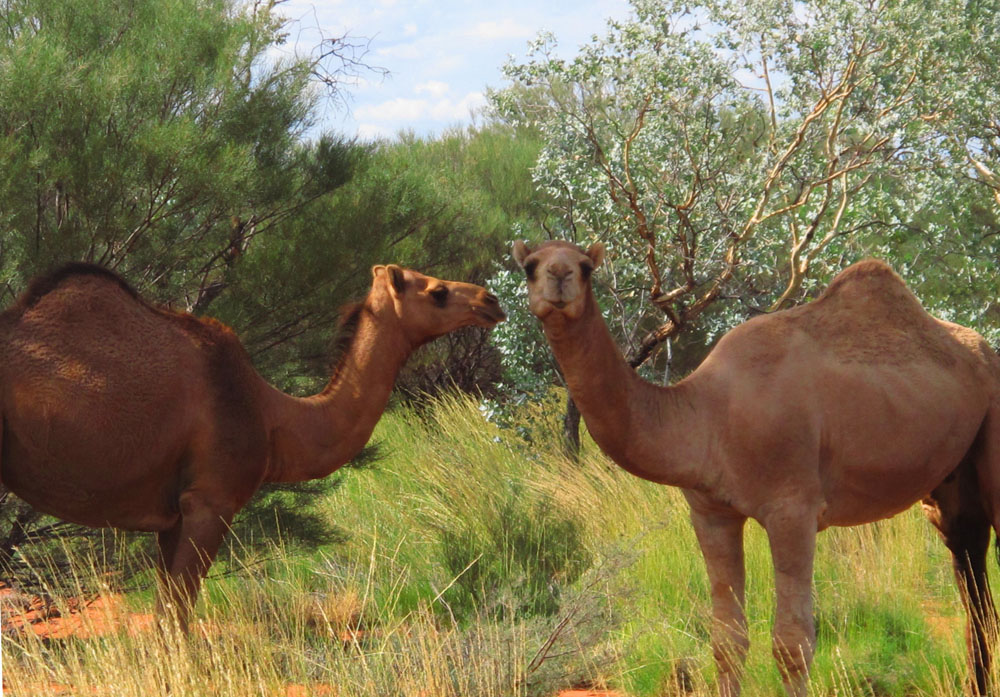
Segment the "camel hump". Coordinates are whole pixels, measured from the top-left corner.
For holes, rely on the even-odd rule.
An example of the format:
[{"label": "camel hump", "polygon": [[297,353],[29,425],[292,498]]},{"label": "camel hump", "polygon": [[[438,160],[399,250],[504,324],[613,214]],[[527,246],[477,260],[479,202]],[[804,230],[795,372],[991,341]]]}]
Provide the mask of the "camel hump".
[{"label": "camel hump", "polygon": [[903,279],[888,264],[876,259],[867,259],[852,265],[839,273],[816,301],[816,307],[811,303],[804,306],[809,314],[820,311],[820,307],[826,308],[822,311],[827,314],[837,307],[840,312],[852,314],[858,313],[868,315],[871,320],[883,321],[890,325],[909,323],[919,316],[929,318],[919,299],[908,287]]},{"label": "camel hump", "polygon": [[824,298],[847,294],[862,294],[869,297],[882,297],[886,299],[903,298],[918,302],[915,295],[910,291],[905,282],[889,265],[879,259],[866,259],[850,266],[838,274],[820,297]]},{"label": "camel hump", "polygon": [[18,305],[23,312],[37,304],[46,295],[68,280],[83,277],[95,277],[104,279],[116,285],[134,299],[139,300],[139,294],[123,278],[113,271],[97,264],[82,262],[69,262],[50,273],[36,277],[30,281],[27,288],[19,298]]}]

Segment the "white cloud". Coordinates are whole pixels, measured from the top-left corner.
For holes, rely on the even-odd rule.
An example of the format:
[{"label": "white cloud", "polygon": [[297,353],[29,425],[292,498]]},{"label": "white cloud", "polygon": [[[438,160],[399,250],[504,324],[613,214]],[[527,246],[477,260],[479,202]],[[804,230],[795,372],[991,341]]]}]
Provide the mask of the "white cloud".
[{"label": "white cloud", "polygon": [[450,84],[441,81],[432,80],[418,84],[414,87],[414,91],[418,94],[426,92],[435,98],[441,98],[445,96],[450,89]]},{"label": "white cloud", "polygon": [[484,106],[486,102],[484,95],[478,92],[471,92],[457,102],[447,99],[440,100],[430,106],[430,115],[434,120],[449,123],[458,120],[466,120],[472,112]]},{"label": "white cloud", "polygon": [[359,120],[380,122],[409,121],[425,118],[430,106],[426,100],[420,99],[396,98],[375,104],[359,106],[354,112],[355,118]]},{"label": "white cloud", "polygon": [[520,24],[509,18],[498,21],[479,22],[466,32],[469,38],[483,40],[511,39],[528,38],[533,37],[537,30],[523,24]]},{"label": "white cloud", "polygon": [[486,104],[485,96],[479,92],[469,92],[460,101],[444,98],[433,101],[422,99],[398,98],[387,100],[377,104],[360,106],[354,112],[353,116],[367,128],[386,128],[375,124],[387,124],[397,128],[405,128],[416,122],[428,120],[438,122],[443,126],[468,119],[470,114]]},{"label": "white cloud", "polygon": [[390,132],[387,128],[378,125],[367,123],[360,123],[357,127],[357,136],[362,140],[369,141],[383,139],[391,139],[394,134]]},{"label": "white cloud", "polygon": [[412,61],[426,57],[426,50],[425,46],[417,42],[402,43],[378,49],[375,54],[380,57],[385,58],[396,59],[404,61]]},{"label": "white cloud", "polygon": [[321,38],[344,35],[371,40],[365,62],[391,71],[388,79],[366,72],[345,81],[342,88],[349,97],[347,110],[329,109],[325,119],[340,121],[332,125],[364,138],[393,137],[405,129],[428,135],[468,121],[471,113],[484,106],[484,85],[497,84],[501,78],[500,67],[510,55],[524,55],[525,43],[542,28],[552,29],[567,53],[604,27],[604,17],[626,15],[629,11],[629,0],[556,0],[552,2],[470,3],[465,0],[371,0],[362,4],[345,0],[285,0],[278,11],[296,21],[288,27],[289,42],[271,56],[309,55]]}]

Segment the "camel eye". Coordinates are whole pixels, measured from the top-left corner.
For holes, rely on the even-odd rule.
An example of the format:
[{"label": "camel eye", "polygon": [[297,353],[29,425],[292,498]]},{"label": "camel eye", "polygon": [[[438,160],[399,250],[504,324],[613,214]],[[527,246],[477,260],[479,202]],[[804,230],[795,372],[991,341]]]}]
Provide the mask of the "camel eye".
[{"label": "camel eye", "polygon": [[581,270],[581,275],[584,281],[588,281],[594,269],[594,267],[591,263],[587,262],[581,262],[580,266]]},{"label": "camel eye", "polygon": [[430,294],[439,307],[444,307],[446,303],[449,292],[448,288],[444,286],[440,286],[429,292]]},{"label": "camel eye", "polygon": [[535,261],[530,261],[524,266],[524,270],[528,279],[533,281],[535,278],[535,272],[538,264],[537,260],[533,260]]}]

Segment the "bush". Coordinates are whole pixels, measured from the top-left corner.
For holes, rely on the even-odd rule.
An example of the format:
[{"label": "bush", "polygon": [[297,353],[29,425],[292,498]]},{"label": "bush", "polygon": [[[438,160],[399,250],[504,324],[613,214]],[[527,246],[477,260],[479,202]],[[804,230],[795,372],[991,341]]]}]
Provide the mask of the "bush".
[{"label": "bush", "polygon": [[457,597],[450,601],[452,608],[465,616],[480,607],[501,614],[528,617],[536,615],[551,616],[559,611],[562,588],[575,582],[590,565],[591,559],[576,523],[540,495],[531,493],[519,482],[509,479],[500,491],[494,492],[489,512],[480,520],[460,519],[453,527],[442,530],[440,540],[442,555],[449,571],[456,579]]}]

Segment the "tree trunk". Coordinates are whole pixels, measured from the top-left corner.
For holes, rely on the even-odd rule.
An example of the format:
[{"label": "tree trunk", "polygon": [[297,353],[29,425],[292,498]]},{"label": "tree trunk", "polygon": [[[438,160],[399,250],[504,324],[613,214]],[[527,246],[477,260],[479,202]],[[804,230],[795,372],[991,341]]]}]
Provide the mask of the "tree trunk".
[{"label": "tree trunk", "polygon": [[566,409],[563,421],[563,444],[567,456],[574,461],[579,461],[581,443],[580,440],[580,427],[581,415],[577,406],[570,395],[567,393]]}]

